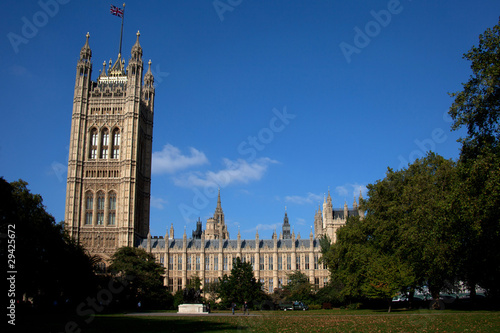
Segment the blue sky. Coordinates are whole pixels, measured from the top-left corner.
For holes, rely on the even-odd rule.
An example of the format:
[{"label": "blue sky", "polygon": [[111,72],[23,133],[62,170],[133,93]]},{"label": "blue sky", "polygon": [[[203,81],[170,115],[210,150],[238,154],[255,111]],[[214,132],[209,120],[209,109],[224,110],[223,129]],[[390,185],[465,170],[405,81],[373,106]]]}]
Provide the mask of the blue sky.
[{"label": "blue sky", "polygon": [[[470,64],[461,58],[478,40],[479,34],[499,21],[500,2],[496,0],[463,1],[386,0],[368,1],[289,1],[209,0],[191,1],[173,0],[169,1],[127,1],[122,52],[127,62],[138,29],[145,61],[151,59],[156,82],[151,217],[151,234],[163,235],[172,222],[178,238],[186,227],[189,235],[199,216],[204,223],[215,211],[217,186],[221,187],[222,204],[231,238],[235,238],[239,227],[243,238],[253,238],[258,227],[260,238],[269,238],[276,227],[280,233],[285,207],[296,233],[308,238],[315,212],[329,188],[335,207],[352,206],[354,195],[366,194],[365,186],[384,177],[387,167],[399,169],[431,149],[447,158],[458,158],[460,132],[451,132],[447,111],[452,101],[447,93],[459,90],[470,74]],[[64,219],[66,176],[75,69],[80,50],[89,31],[95,80],[104,61],[115,60],[118,52],[120,19],[109,13],[109,2],[95,1],[42,0],[2,2],[0,57],[1,90],[0,175],[10,182],[22,178],[28,182],[33,193],[41,193],[48,211],[59,221]]]}]

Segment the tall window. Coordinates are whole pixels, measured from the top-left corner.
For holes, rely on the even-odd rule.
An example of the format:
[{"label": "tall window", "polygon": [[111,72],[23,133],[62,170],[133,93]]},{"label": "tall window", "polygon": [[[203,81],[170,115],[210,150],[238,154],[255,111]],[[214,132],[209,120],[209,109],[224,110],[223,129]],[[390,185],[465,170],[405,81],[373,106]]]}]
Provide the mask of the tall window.
[{"label": "tall window", "polygon": [[191,270],[191,256],[187,256],[186,264],[187,266],[186,270],[189,271]]},{"label": "tall window", "polygon": [[181,271],[182,271],[182,256],[180,255],[178,255],[178,270]]},{"label": "tall window", "polygon": [[196,257],[196,270],[199,271],[200,269],[200,257],[198,254]]},{"label": "tall window", "polygon": [[314,258],[314,269],[318,269],[318,255],[315,255]]},{"label": "tall window", "polygon": [[97,150],[98,134],[97,129],[94,128],[91,130],[90,149],[89,155],[90,159],[96,159],[97,157]]},{"label": "tall window", "polygon": [[269,257],[269,268],[267,269],[272,270],[273,270],[273,257],[271,254]]},{"label": "tall window", "polygon": [[264,256],[260,256],[259,265],[259,270],[264,270]]},{"label": "tall window", "polygon": [[102,132],[101,151],[101,157],[102,159],[106,159],[108,158],[109,140],[109,132],[107,128],[104,128]]},{"label": "tall window", "polygon": [[305,269],[308,270],[310,269],[309,264],[309,255],[306,254],[305,259],[304,257],[305,261]]},{"label": "tall window", "polygon": [[299,270],[300,270],[300,255],[297,255],[296,258],[296,269]]},{"label": "tall window", "polygon": [[103,225],[104,223],[104,213],[105,197],[103,192],[99,192],[97,196],[97,225]]},{"label": "tall window", "polygon": [[113,192],[111,192],[109,196],[109,207],[108,225],[115,225],[116,223],[116,194]]},{"label": "tall window", "polygon": [[228,257],[226,256],[224,256],[223,261],[223,270],[226,271],[228,270]]},{"label": "tall window", "polygon": [[86,196],[85,211],[86,211],[85,220],[85,224],[88,225],[92,225],[93,209],[93,194],[89,192]]},{"label": "tall window", "polygon": [[287,258],[287,270],[291,270],[291,255],[288,255]]},{"label": "tall window", "polygon": [[281,255],[279,255],[278,258],[278,270],[282,270],[282,259],[283,259]]},{"label": "tall window", "polygon": [[210,268],[210,264],[209,266],[210,260],[210,259],[208,255],[205,258],[205,269],[207,272]]},{"label": "tall window", "polygon": [[[174,262],[174,256],[172,255],[170,255],[168,264],[169,270],[173,270]],[[165,241],[168,242],[168,240]]]},{"label": "tall window", "polygon": [[273,293],[274,289],[273,284],[273,278],[269,278],[269,293]]},{"label": "tall window", "polygon": [[119,159],[120,141],[120,132],[118,128],[116,128],[113,130],[112,137],[112,145],[111,158],[114,159]]}]

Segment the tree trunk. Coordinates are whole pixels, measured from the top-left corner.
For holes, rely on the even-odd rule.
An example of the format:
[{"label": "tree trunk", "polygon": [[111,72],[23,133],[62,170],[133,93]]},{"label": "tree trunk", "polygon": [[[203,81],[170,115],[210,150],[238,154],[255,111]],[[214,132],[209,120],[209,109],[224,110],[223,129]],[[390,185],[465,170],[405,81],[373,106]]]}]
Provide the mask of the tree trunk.
[{"label": "tree trunk", "polygon": [[411,310],[413,307],[413,303],[414,299],[415,289],[414,290],[413,288],[409,290],[408,297],[408,301],[409,303],[408,308]]},{"label": "tree trunk", "polygon": [[388,313],[392,312],[391,311],[392,303],[392,298],[388,298]]}]

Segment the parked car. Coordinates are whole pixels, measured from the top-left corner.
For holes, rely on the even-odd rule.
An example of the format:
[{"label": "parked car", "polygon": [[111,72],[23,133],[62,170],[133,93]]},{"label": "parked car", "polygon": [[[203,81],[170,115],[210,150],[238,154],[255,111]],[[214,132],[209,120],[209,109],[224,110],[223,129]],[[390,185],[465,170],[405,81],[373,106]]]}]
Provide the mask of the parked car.
[{"label": "parked car", "polygon": [[280,310],[286,311],[289,310],[304,310],[302,311],[308,310],[308,306],[303,303],[304,302],[298,301],[294,301],[296,302],[280,303],[279,306]]}]

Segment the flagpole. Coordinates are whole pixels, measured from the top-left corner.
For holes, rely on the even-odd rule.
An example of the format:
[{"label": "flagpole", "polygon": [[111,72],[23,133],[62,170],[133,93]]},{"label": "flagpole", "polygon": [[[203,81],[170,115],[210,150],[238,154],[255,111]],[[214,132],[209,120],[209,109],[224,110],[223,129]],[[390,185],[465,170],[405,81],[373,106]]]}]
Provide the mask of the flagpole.
[{"label": "flagpole", "polygon": [[123,3],[123,12],[122,16],[121,31],[120,38],[119,51],[119,55],[121,55],[122,45],[123,28],[124,19],[125,7],[125,3]]}]

